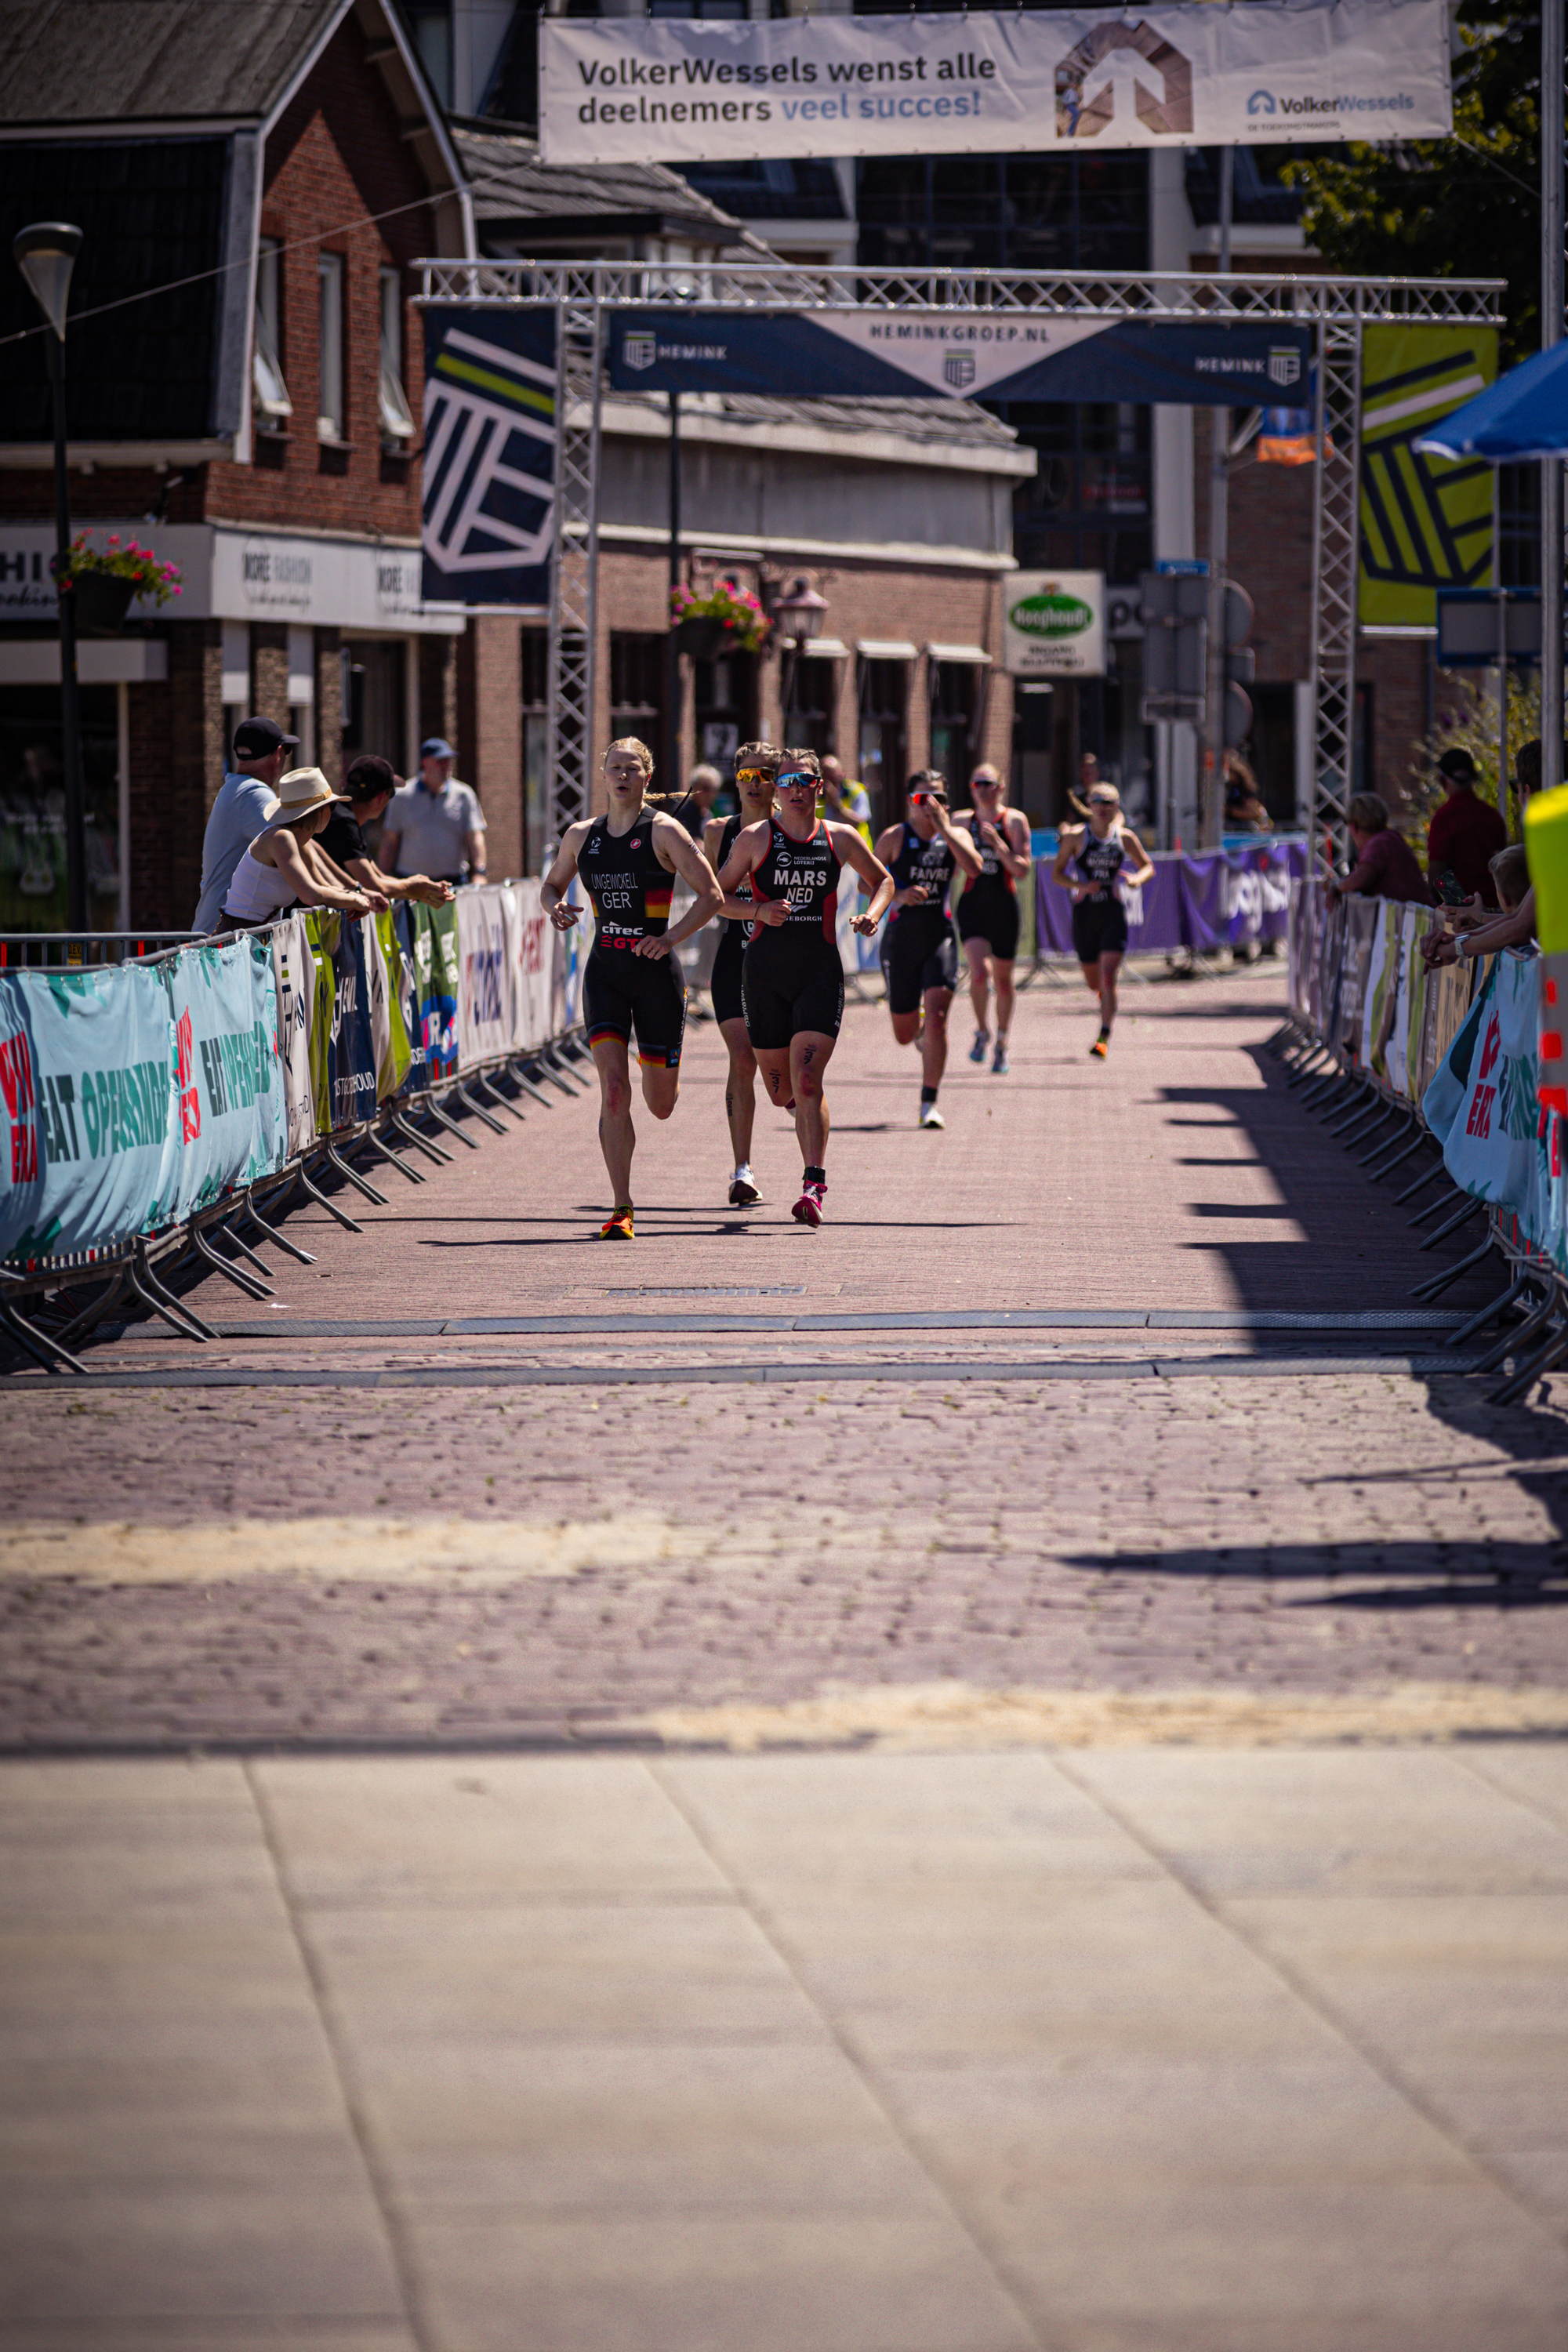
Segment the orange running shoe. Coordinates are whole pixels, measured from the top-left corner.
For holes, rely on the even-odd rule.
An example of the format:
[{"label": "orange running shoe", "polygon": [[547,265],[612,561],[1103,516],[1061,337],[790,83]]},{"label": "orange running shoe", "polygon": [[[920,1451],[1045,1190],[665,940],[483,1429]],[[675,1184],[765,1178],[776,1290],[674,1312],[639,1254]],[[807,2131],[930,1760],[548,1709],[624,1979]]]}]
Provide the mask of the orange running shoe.
[{"label": "orange running shoe", "polygon": [[634,1240],[634,1210],[630,1203],[615,1209],[600,1229],[598,1238]]},{"label": "orange running shoe", "polygon": [[1091,1055],[1103,1061],[1107,1058],[1108,1047],[1108,1037],[1102,1034],[1094,1042],[1089,1050]]}]

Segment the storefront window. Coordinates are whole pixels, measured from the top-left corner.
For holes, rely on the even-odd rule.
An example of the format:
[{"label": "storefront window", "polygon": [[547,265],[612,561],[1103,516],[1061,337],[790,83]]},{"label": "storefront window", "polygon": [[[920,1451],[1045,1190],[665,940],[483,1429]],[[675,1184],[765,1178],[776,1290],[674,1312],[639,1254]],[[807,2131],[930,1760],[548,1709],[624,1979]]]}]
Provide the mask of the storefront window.
[{"label": "storefront window", "polygon": [[527,875],[542,875],[550,825],[548,748],[548,637],[542,629],[524,628],[520,633],[521,693],[524,789],[524,865]]},{"label": "storefront window", "polygon": [[[59,689],[50,685],[0,688],[0,931],[62,931],[68,929],[64,779]],[[110,685],[79,688],[85,802],[89,922],[94,929],[118,929],[120,910],[117,689]]]},{"label": "storefront window", "polygon": [[859,667],[859,777],[871,799],[875,821],[885,824],[896,812],[903,791],[906,771],[907,664],[900,659],[861,657]]}]

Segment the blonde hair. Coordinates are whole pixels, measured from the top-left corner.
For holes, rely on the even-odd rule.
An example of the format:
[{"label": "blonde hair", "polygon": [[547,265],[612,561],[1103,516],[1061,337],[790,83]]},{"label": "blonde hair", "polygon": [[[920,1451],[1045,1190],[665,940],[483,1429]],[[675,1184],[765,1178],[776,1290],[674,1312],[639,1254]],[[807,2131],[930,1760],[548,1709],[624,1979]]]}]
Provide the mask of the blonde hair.
[{"label": "blonde hair", "polygon": [[652,752],[645,743],[635,736],[614,740],[608,744],[605,757],[606,762],[611,754],[618,751],[631,754],[637,761],[646,778],[653,772],[655,764]]},{"label": "blonde hair", "polygon": [[1531,886],[1527,852],[1522,845],[1509,845],[1494,855],[1489,862],[1489,870],[1496,884],[1499,897],[1510,910],[1520,905]]},{"label": "blonde hair", "polygon": [[802,748],[785,748],[778,757],[778,772],[787,766],[795,771],[808,774],[820,780],[821,769],[817,755],[810,750]]},{"label": "blonde hair", "polygon": [[776,772],[783,757],[780,748],[769,742],[754,741],[741,744],[735,751],[733,764],[738,772],[742,766]]},{"label": "blonde hair", "polygon": [[[1123,828],[1125,821],[1120,799],[1119,789],[1107,780],[1097,776],[1096,781],[1090,788],[1090,794],[1110,795],[1113,801],[1112,832],[1118,835]],[[1069,786],[1067,795],[1070,804],[1086,825],[1090,822],[1090,803],[1079,800]]]}]

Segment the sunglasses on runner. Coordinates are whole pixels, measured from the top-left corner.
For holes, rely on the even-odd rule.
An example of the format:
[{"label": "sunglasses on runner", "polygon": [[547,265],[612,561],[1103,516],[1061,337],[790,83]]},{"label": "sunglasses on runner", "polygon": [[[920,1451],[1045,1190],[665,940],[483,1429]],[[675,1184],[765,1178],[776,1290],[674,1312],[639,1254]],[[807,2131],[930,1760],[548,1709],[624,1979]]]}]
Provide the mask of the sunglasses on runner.
[{"label": "sunglasses on runner", "polygon": [[779,775],[776,779],[777,787],[781,790],[790,790],[805,786],[816,790],[818,781],[816,777],[805,772],[787,772]]},{"label": "sunglasses on runner", "polygon": [[761,769],[749,767],[738,769],[736,772],[736,782],[742,784],[755,784],[775,781],[768,772]]}]

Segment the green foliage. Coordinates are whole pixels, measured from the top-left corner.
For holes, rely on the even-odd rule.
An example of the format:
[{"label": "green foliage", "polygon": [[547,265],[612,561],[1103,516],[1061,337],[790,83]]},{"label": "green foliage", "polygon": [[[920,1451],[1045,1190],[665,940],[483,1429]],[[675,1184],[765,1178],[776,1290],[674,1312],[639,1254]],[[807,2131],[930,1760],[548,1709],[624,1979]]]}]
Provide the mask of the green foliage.
[{"label": "green foliage", "polygon": [[1539,110],[1540,14],[1538,0],[1461,0],[1459,28],[1464,51],[1453,60],[1455,134],[1447,140],[1345,145],[1289,165],[1283,176],[1304,194],[1304,232],[1331,269],[1347,274],[1473,278],[1507,277],[1502,361],[1507,368],[1531,355],[1539,346],[1541,279]]},{"label": "green foliage", "polygon": [[[1500,808],[1513,837],[1520,837],[1521,818],[1514,792],[1499,797],[1499,728],[1495,675],[1485,672],[1466,676],[1446,671],[1439,674],[1439,709],[1434,729],[1418,742],[1411,769],[1410,803],[1421,813],[1423,827],[1443,798],[1446,788],[1436,773],[1436,761],[1444,751],[1459,746],[1470,751],[1478,768],[1477,797]],[[1540,737],[1540,691],[1537,673],[1510,674],[1508,699],[1508,779],[1510,783],[1520,750]]]}]

